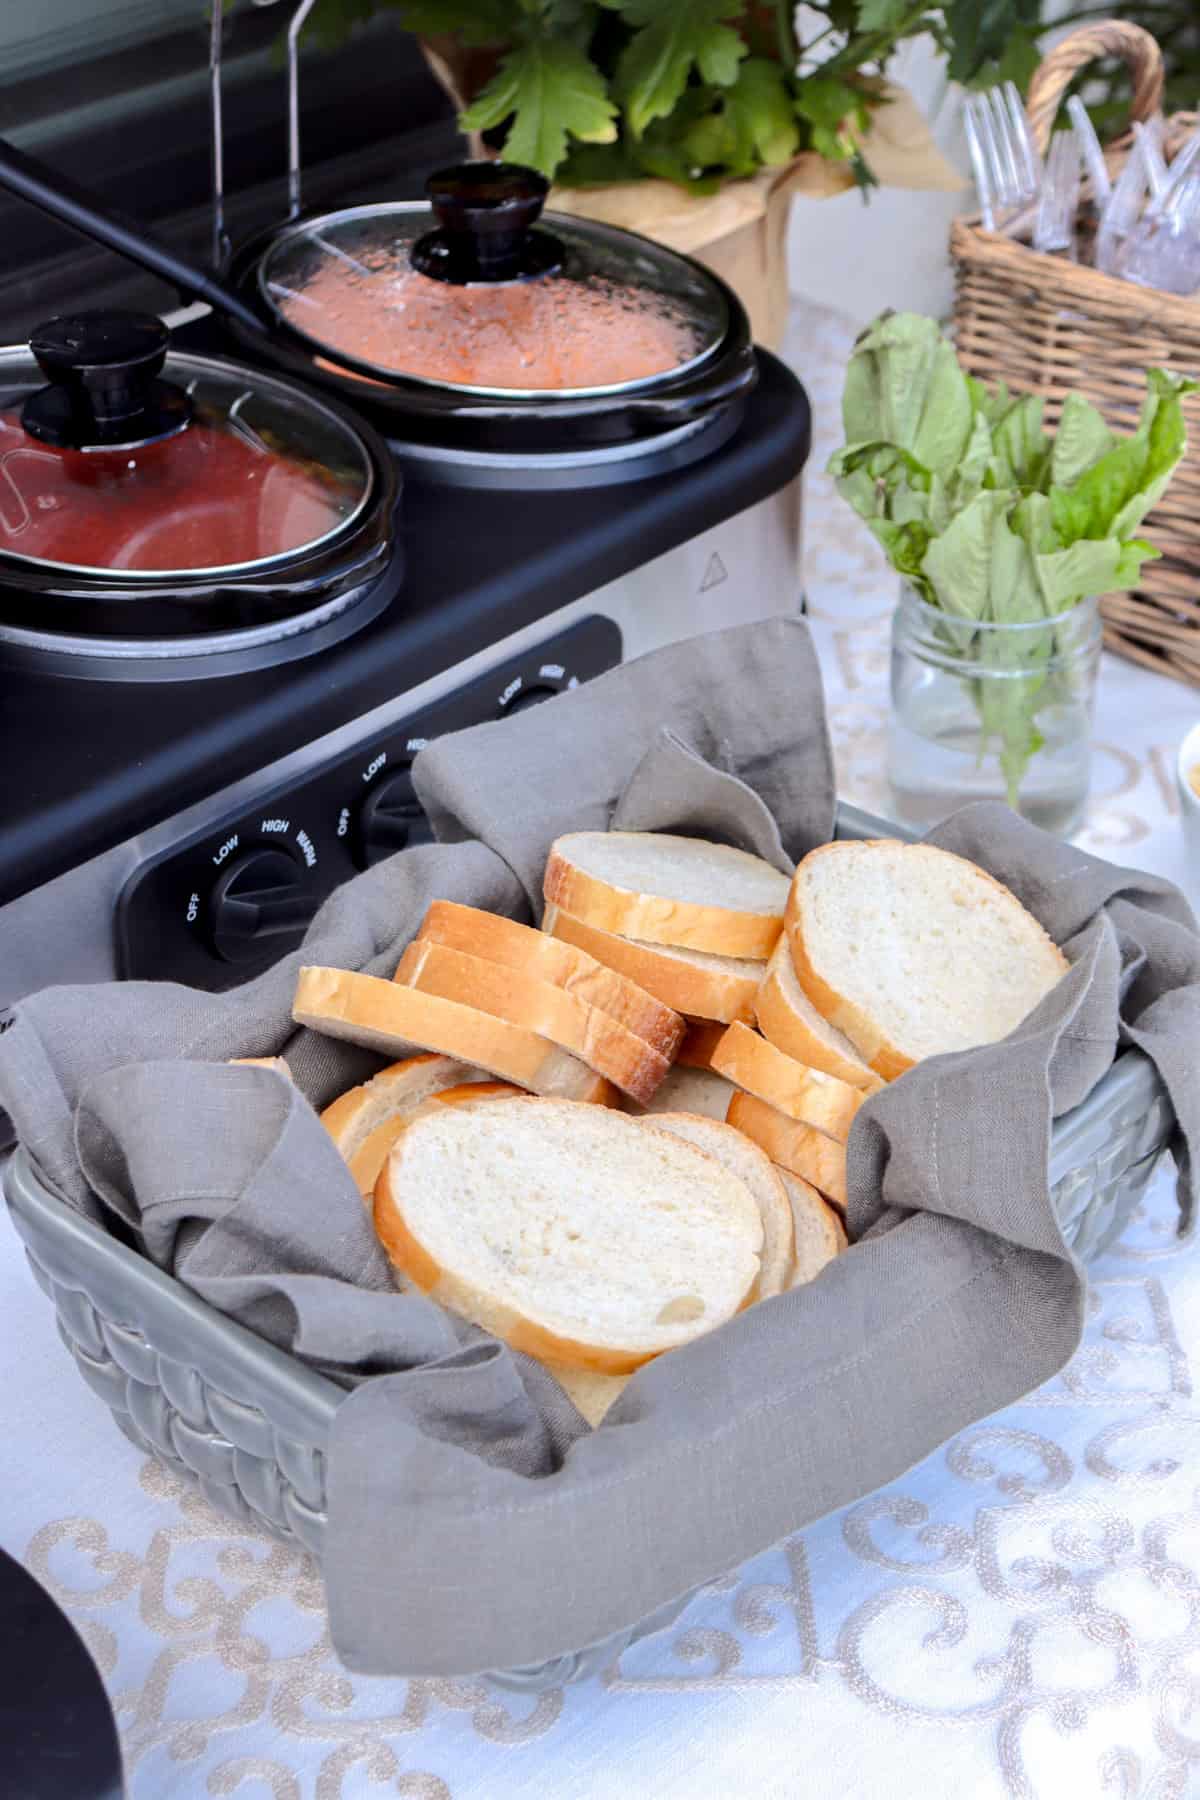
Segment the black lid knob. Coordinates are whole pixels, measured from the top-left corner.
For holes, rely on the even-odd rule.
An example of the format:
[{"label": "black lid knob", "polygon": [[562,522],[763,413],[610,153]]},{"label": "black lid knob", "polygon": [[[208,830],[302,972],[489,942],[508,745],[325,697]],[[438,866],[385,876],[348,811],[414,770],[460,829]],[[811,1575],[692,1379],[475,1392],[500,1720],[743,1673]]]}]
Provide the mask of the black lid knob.
[{"label": "black lid knob", "polygon": [[159,379],[169,341],[168,329],[155,315],[131,311],[98,309],[57,317],[37,327],[30,337],[30,349],[51,384],[26,398],[21,419],[29,434],[52,445],[77,449],[135,447],[172,435],[185,427],[193,414],[190,396],[174,384]]},{"label": "black lid knob", "polygon": [[411,262],[422,273],[453,284],[526,280],[555,272],[562,265],[563,247],[552,235],[532,229],[541,213],[550,183],[539,171],[515,163],[477,161],[434,172],[426,181],[426,192],[441,229],[422,236],[412,247]]}]

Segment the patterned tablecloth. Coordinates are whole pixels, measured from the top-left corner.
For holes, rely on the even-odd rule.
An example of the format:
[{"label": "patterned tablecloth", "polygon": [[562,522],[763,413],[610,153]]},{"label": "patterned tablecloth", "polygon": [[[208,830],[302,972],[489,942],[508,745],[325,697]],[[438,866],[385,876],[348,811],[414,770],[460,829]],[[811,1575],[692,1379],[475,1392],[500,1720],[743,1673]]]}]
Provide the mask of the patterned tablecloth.
[{"label": "patterned tablecloth", "polygon": [[[800,1534],[704,1591],[670,1632],[630,1651],[599,1681],[525,1700],[474,1682],[348,1678],[331,1651],[318,1573],[304,1556],[228,1525],[190,1489],[133,1450],[71,1369],[6,1218],[0,1224],[0,1329],[8,1353],[0,1539],[48,1585],[85,1635],[114,1698],[134,1800],[241,1794],[247,1800],[333,1800],[387,1792],[424,1800],[631,1800],[722,1800],[751,1793],[759,1800],[1177,1800],[1200,1793],[1200,1404],[1193,1399],[1192,1352],[1200,1358],[1200,1256],[1176,1240],[1169,1178],[1162,1173],[1121,1245],[1096,1267],[1086,1344],[1063,1376],[1013,1409],[961,1435],[897,1483]],[[843,795],[882,811],[887,617],[894,585],[817,474],[809,485],[806,553],[809,600],[828,680]],[[1171,755],[1200,708],[1196,693],[1108,659],[1102,677],[1089,848],[1183,879]],[[794,357],[817,406],[817,468],[831,445],[848,332],[834,315],[808,312],[794,321]]]}]

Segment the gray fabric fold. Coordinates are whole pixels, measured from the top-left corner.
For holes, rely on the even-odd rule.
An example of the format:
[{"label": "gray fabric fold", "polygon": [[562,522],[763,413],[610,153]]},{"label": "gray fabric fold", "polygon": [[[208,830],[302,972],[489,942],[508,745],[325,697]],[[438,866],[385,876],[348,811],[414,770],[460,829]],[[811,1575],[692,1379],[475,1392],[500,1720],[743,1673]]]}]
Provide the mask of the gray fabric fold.
[{"label": "gray fabric fold", "polygon": [[[418,789],[449,843],[405,853],[343,888],[318,919],[302,952],[236,993],[214,997],[164,985],[51,990],[20,1003],[0,1021],[0,1097],[39,1166],[76,1205],[123,1221],[151,1256],[218,1308],[347,1386],[328,1451],[329,1525],[324,1562],[336,1647],[351,1667],[376,1673],[455,1674],[526,1665],[603,1640],[813,1518],[893,1478],[962,1427],[1011,1402],[1061,1369],[1080,1339],[1085,1281],[1054,1220],[1046,1165],[1053,1120],[1089,1095],[1124,1044],[1153,1058],[1176,1106],[1181,1205],[1186,1216],[1200,1150],[1200,942],[1186,905],[1169,884],[1083,856],[992,805],[964,809],[933,836],[1007,881],[1068,953],[1070,973],[1005,1043],[926,1062],[866,1102],[851,1132],[848,1163],[853,1248],[807,1287],[776,1298],[638,1372],[599,1431],[590,1433],[549,1374],[416,1294],[396,1292],[354,1185],[312,1110],[380,1061],[290,1026],[288,1004],[298,962],[331,962],[388,976],[434,894],[525,916],[540,905],[541,864],[554,835],[610,825],[713,833],[786,866],[831,829],[830,761],[815,664],[803,626],[771,621],[658,653],[532,712],[438,742],[417,760]],[[224,1064],[227,1056],[284,1052],[297,1081]]]}]

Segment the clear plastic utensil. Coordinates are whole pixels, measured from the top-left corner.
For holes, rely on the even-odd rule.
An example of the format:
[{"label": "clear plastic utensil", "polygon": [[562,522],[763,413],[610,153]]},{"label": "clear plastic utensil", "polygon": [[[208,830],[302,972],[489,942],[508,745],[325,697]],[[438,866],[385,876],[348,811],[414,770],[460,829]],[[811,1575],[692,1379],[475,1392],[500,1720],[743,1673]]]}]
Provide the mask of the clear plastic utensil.
[{"label": "clear plastic utensil", "polygon": [[1169,185],[1167,167],[1163,152],[1163,137],[1161,115],[1148,122],[1134,121],[1132,129],[1137,145],[1141,150],[1152,203],[1160,199]]},{"label": "clear plastic utensil", "polygon": [[1079,96],[1071,96],[1067,102],[1067,109],[1081,152],[1091,185],[1093,198],[1098,209],[1103,208],[1112,193],[1112,184],[1100,143],[1085,106]]},{"label": "clear plastic utensil", "polygon": [[1095,250],[1095,267],[1105,273],[1121,275],[1131,236],[1142,216],[1150,186],[1141,139],[1136,139],[1101,215]]},{"label": "clear plastic utensil", "polygon": [[1156,211],[1170,206],[1173,197],[1180,189],[1200,158],[1200,128],[1196,129],[1185,142],[1170,164],[1167,172],[1168,178],[1163,192],[1152,205],[1151,210]]},{"label": "clear plastic utensil", "polygon": [[1080,147],[1073,130],[1053,133],[1050,143],[1033,232],[1033,248],[1045,254],[1066,251],[1073,256],[1075,251],[1075,229],[1081,177]]},{"label": "clear plastic utensil", "polygon": [[1123,268],[1124,278],[1142,285],[1181,295],[1190,295],[1200,286],[1200,171],[1186,179],[1173,190],[1171,201],[1156,213],[1147,212],[1132,234]]},{"label": "clear plastic utensil", "polygon": [[969,95],[965,104],[965,122],[985,228],[992,231],[1013,229],[1037,196],[1042,174],[1041,160],[1033,143],[1019,95],[1011,81],[982,95]]}]

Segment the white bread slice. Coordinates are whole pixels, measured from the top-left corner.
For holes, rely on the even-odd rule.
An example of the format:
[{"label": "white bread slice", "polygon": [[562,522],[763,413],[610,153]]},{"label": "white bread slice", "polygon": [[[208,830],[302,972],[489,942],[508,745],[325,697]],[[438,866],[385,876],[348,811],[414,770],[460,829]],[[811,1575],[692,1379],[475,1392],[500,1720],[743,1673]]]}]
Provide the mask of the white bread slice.
[{"label": "white bread slice", "polygon": [[636,983],[579,948],[503,916],[440,899],[429,906],[418,937],[478,956],[562,988],[611,1016],[647,1042],[669,1060],[674,1057],[685,1030],[679,1014]]},{"label": "white bread slice", "polygon": [[755,1013],[761,1033],[781,1051],[814,1069],[821,1070],[867,1092],[877,1091],[883,1084],[881,1078],[866,1065],[849,1039],[821,1016],[798,982],[792,963],[790,947],[785,934],[773,954],[755,1000]]},{"label": "white bread slice", "polygon": [[798,982],[821,1013],[850,1038],[873,1070],[890,1080],[926,1057],[998,1041],[1018,1026],[1068,969],[1066,960],[1038,923],[1003,885],[967,860],[929,845],[874,840],[828,844],[808,854],[797,869],[788,903],[787,926]]},{"label": "white bread slice", "polygon": [[612,1087],[573,1056],[536,1034],[473,1008],[367,975],[321,967],[303,967],[299,972],[292,1016],[297,1023],[387,1054],[416,1044],[471,1063],[493,1076],[538,1093],[610,1105],[614,1097]]},{"label": "white bread slice", "polygon": [[763,962],[684,948],[657,945],[605,931],[577,919],[554,907],[547,907],[542,931],[586,952],[610,968],[617,970],[668,1006],[691,1017],[726,1022],[753,1019],[755,998],[763,973]]},{"label": "white bread slice", "polygon": [[517,1349],[549,1361],[618,1375],[723,1323],[744,1305],[758,1277],[762,1230],[758,1209],[745,1184],[696,1146],[617,1112],[593,1106],[529,1098],[469,1108],[431,1108],[402,1134],[376,1184],[373,1213],[380,1240],[401,1274],[455,1312],[473,1320]]},{"label": "white bread slice", "polygon": [[428,939],[418,939],[407,947],[395,974],[396,983],[476,1008],[488,1014],[541,1035],[571,1053],[641,1103],[647,1103],[672,1066],[667,1058],[613,1017],[570,992],[548,982]]},{"label": "white bread slice", "polygon": [[713,1054],[713,1070],[750,1093],[772,1105],[792,1119],[808,1124],[843,1143],[865,1096],[861,1090],[794,1060],[744,1024],[730,1024]]},{"label": "white bread slice", "polygon": [[404,1123],[437,1091],[470,1082],[489,1082],[487,1072],[449,1056],[426,1053],[390,1065],[362,1084],[347,1090],[326,1107],[319,1117],[357,1180],[361,1193],[369,1196],[386,1155]]},{"label": "white bread slice", "polygon": [[631,1378],[631,1374],[615,1375],[602,1374],[591,1370],[574,1368],[546,1361],[545,1366],[560,1384],[578,1411],[593,1428],[598,1427]]},{"label": "white bread slice", "polygon": [[751,1295],[752,1302],[781,1294],[788,1285],[793,1263],[794,1225],[787,1193],[774,1166],[764,1152],[746,1136],[729,1125],[709,1118],[679,1112],[645,1115],[642,1122],[647,1129],[668,1131],[693,1143],[710,1154],[746,1184],[758,1206],[763,1229],[759,1276]]},{"label": "white bread slice", "polygon": [[726,1121],[743,1132],[761,1147],[773,1161],[816,1187],[823,1197],[834,1202],[844,1210],[846,1203],[846,1170],[845,1147],[812,1127],[794,1120],[755,1096],[738,1091],[731,1098]]},{"label": "white bread slice", "polygon": [[724,1035],[724,1025],[718,1021],[694,1019],[688,1021],[687,1028],[676,1056],[677,1063],[686,1067],[707,1069],[712,1067],[712,1054]]},{"label": "white bread slice", "polygon": [[246,1066],[268,1068],[288,1080],[292,1080],[290,1068],[286,1061],[280,1057],[244,1057],[230,1059],[231,1064],[235,1066]]},{"label": "white bread slice", "polygon": [[645,1112],[646,1117],[665,1112],[681,1112],[708,1117],[723,1122],[735,1089],[728,1081],[709,1070],[684,1067],[676,1064],[663,1082]]},{"label": "white bread slice", "polygon": [[779,1173],[789,1200],[793,1216],[795,1252],[788,1288],[798,1287],[812,1280],[826,1264],[848,1247],[848,1242],[839,1215],[810,1184],[788,1171],[780,1168]]},{"label": "white bread slice", "polygon": [[779,938],[789,889],[789,879],[762,859],[740,850],[671,834],[628,832],[579,832],[562,836],[552,845],[543,881],[546,903],[601,929],[653,943],[681,946],[734,957],[767,959]]}]

